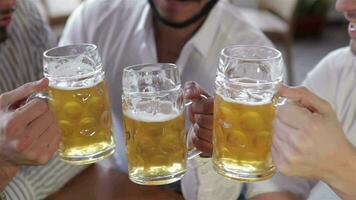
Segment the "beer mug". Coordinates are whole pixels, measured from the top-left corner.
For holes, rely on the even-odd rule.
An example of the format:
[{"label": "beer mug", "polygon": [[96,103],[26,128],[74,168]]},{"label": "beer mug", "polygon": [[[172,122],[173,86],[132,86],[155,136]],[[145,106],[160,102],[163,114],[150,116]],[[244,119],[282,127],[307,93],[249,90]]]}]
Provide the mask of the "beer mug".
[{"label": "beer mug", "polygon": [[62,160],[68,163],[77,165],[93,163],[103,159],[114,153],[115,146],[112,131],[112,122],[107,87],[104,78],[104,73],[96,45],[90,44],[77,44],[66,46],[53,48],[44,52],[44,76],[49,79],[49,86],[47,90],[47,94],[36,94],[35,97],[41,97],[41,95],[48,99],[49,105],[61,130],[62,140],[59,149],[59,154]]},{"label": "beer mug", "polygon": [[246,182],[250,182],[263,180],[273,176],[275,169],[271,158],[272,124],[275,114],[275,107],[279,102],[280,98],[276,97],[277,89],[283,78],[283,64],[281,54],[278,50],[272,48],[260,46],[233,46],[222,49],[215,84],[214,116],[213,135],[213,166],[216,172],[226,177],[237,180]]},{"label": "beer mug", "polygon": [[196,150],[188,151],[186,142],[184,108],[185,106],[184,100],[183,91],[177,66],[173,64],[165,64],[147,64],[125,67],[123,74],[123,92],[122,96],[123,120],[126,137],[126,150],[128,162],[128,170],[130,180],[138,184],[147,185],[159,185],[171,183],[181,179],[185,173],[187,168],[187,156],[191,158],[198,154]]}]

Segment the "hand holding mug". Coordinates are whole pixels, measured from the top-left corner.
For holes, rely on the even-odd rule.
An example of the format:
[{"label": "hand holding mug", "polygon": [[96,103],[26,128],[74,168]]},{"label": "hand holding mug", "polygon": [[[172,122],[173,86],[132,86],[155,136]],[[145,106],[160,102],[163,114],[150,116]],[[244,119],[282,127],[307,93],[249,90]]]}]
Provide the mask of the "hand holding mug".
[{"label": "hand holding mug", "polygon": [[0,118],[1,136],[0,145],[1,149],[0,154],[0,160],[12,163],[16,165],[37,165],[46,164],[57,150],[60,140],[60,131],[46,102],[40,99],[33,99],[24,104],[22,103],[31,93],[45,89],[48,85],[48,79],[42,79],[41,81],[37,82],[28,83],[12,91],[5,93],[0,96]]},{"label": "hand holding mug", "polygon": [[[185,82],[185,98],[193,102],[188,108],[188,112],[189,118],[193,126],[193,131],[190,131],[188,136],[189,140],[196,148],[202,152],[202,157],[211,157],[213,149],[212,143],[213,125],[213,109],[214,99],[206,92],[199,86],[199,84],[193,81]],[[206,97],[208,98],[203,98],[202,95]]]},{"label": "hand holding mug", "polygon": [[329,103],[311,92],[307,89],[303,87],[293,88],[289,88],[284,86],[279,89],[279,94],[289,99],[293,100],[293,103],[288,103],[278,108],[276,113],[276,117],[273,123],[274,129],[272,152],[273,159],[278,169],[284,174],[290,176],[299,176],[312,179],[326,180],[331,176],[337,174],[343,165],[348,165],[347,163],[350,157],[355,157],[356,153],[355,148],[348,141],[334,111]]}]

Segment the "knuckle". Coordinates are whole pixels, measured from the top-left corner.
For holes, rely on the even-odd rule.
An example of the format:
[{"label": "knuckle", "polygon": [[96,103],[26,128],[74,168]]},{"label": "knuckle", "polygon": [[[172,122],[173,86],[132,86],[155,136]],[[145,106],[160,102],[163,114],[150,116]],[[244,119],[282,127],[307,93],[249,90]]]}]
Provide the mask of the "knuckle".
[{"label": "knuckle", "polygon": [[38,164],[43,165],[47,164],[49,161],[51,157],[47,154],[43,154],[40,158],[39,156],[38,163]]},{"label": "knuckle", "polygon": [[32,151],[34,152],[30,152],[27,156],[27,159],[31,161],[33,163],[37,165],[43,165],[47,164],[50,158],[48,154],[49,153],[42,153],[38,151]]},{"label": "knuckle", "polygon": [[47,111],[49,107],[48,108],[48,104],[44,101],[39,99],[36,99],[35,106],[36,106],[36,110],[40,113],[43,113]]},{"label": "knuckle", "polygon": [[298,88],[298,90],[301,94],[305,94],[309,92],[309,90],[304,86],[302,86]]},{"label": "knuckle", "polygon": [[187,81],[185,84],[185,88],[191,88],[196,86],[198,84],[194,81]]},{"label": "knuckle", "polygon": [[197,124],[199,124],[201,120],[201,115],[200,114],[196,114],[195,113],[194,118]]},{"label": "knuckle", "polygon": [[38,162],[38,155],[33,151],[26,151],[28,152],[24,152],[24,156],[26,159],[27,160],[32,163],[35,164],[39,163]]},{"label": "knuckle", "polygon": [[5,122],[4,129],[6,135],[9,136],[13,136],[11,135],[15,134],[16,130],[17,125],[18,127],[18,122],[17,118],[13,117],[9,117],[11,118],[9,119]]},{"label": "knuckle", "polygon": [[328,111],[333,111],[333,109],[330,103],[324,99],[321,99],[324,109]]},{"label": "knuckle", "polygon": [[278,170],[283,174],[287,176],[291,176],[292,174],[291,175],[291,170],[289,170],[289,167],[285,164],[281,164],[283,165],[278,166]]},{"label": "knuckle", "polygon": [[20,153],[24,153],[26,149],[27,149],[31,146],[32,142],[32,139],[28,136],[24,136],[26,137],[21,138],[16,146],[16,151]]}]

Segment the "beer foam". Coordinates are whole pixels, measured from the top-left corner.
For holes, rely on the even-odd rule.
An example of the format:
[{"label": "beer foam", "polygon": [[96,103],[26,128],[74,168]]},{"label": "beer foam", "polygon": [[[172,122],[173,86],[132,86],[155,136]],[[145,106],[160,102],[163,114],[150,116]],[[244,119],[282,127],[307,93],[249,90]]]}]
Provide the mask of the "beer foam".
[{"label": "beer foam", "polygon": [[256,102],[248,101],[249,100],[234,99],[226,97],[224,97],[220,95],[217,95],[225,101],[231,103],[243,104],[244,105],[253,106],[264,105],[272,103],[271,99],[267,99],[263,101]]},{"label": "beer foam", "polygon": [[176,118],[183,113],[178,113],[166,114],[160,113],[152,114],[154,113],[140,112],[134,113],[131,111],[123,111],[124,115],[127,117],[137,121],[148,122],[163,122],[175,119]]},{"label": "beer foam", "polygon": [[59,77],[71,77],[76,74],[81,75],[89,73],[94,71],[95,69],[95,64],[89,57],[84,55],[81,55],[76,58],[72,60],[67,60],[67,62],[61,63],[55,62],[46,64],[48,65],[48,72],[50,76]]},{"label": "beer foam", "polygon": [[80,84],[80,85],[76,82],[58,82],[60,83],[52,84],[50,82],[50,87],[55,89],[62,90],[71,90],[76,89],[74,90],[83,89],[87,89],[92,88],[100,84],[103,81],[96,81],[96,82],[89,80],[88,80],[83,83],[82,81]]}]

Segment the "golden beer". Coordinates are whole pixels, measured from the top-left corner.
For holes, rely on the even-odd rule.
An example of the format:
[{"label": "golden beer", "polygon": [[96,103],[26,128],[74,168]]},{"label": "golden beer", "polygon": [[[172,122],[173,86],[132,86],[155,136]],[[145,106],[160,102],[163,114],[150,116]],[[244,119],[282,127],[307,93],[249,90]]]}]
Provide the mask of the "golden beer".
[{"label": "golden beer", "polygon": [[53,112],[62,132],[62,141],[59,148],[59,153],[62,159],[67,162],[73,164],[83,164],[92,163],[105,158],[114,152],[114,142],[112,134],[112,122],[107,90],[105,82],[101,81],[94,86],[76,89],[68,88],[63,88],[52,86],[49,87],[48,92],[51,101],[49,101],[51,109]]},{"label": "golden beer", "polygon": [[186,164],[187,154],[185,130],[183,113],[175,114],[165,114],[159,113],[155,115],[146,113],[142,113],[134,115],[128,111],[124,113],[124,122],[126,137],[126,151],[127,155],[129,176],[132,181],[139,184],[150,185],[158,185],[171,183],[180,179],[184,174],[186,170]]},{"label": "golden beer", "polygon": [[274,167],[272,162],[270,150],[272,139],[272,120],[274,119],[275,109],[271,102],[256,104],[248,104],[226,101],[218,93],[215,98],[214,109],[213,145],[214,143],[213,159],[214,167],[217,172],[223,176],[241,181],[245,181],[249,182],[262,180],[271,177],[274,173]]}]

